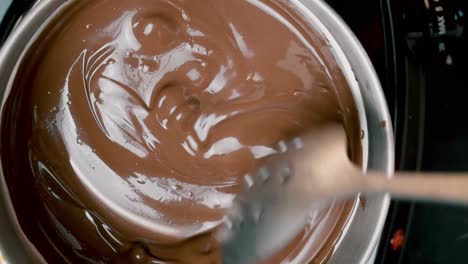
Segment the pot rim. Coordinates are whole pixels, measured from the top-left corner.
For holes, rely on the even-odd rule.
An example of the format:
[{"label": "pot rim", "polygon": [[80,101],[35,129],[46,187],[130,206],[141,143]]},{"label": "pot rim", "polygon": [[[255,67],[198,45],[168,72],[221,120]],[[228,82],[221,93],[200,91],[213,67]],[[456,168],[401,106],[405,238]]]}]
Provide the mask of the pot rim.
[{"label": "pot rim", "polygon": [[[326,33],[326,37],[331,37],[338,46],[332,48],[342,50],[350,65],[356,79],[363,100],[367,122],[367,137],[369,141],[367,169],[385,171],[390,178],[394,172],[395,152],[391,118],[380,82],[369,58],[356,36],[337,13],[322,0],[292,0],[301,6],[306,15],[317,18],[318,22],[323,25],[323,29]],[[373,261],[385,222],[391,197],[387,194],[365,198],[366,204],[364,210],[358,210],[349,224],[349,228],[336,248],[328,263],[334,264],[349,263],[367,264]]]},{"label": "pot rim", "polygon": [[[360,43],[351,31],[338,15],[326,4],[321,0],[292,0],[291,4],[296,5],[305,17],[315,20],[313,26],[318,27],[330,42],[338,61],[342,61],[345,65],[340,65],[352,89],[360,117],[361,126],[366,135],[363,145],[364,154],[363,165],[369,169],[382,170],[386,171],[388,175],[392,175],[394,168],[394,147],[391,120],[380,83],[371,62]],[[330,263],[360,263],[365,264],[370,261],[378,244],[390,203],[390,198],[387,194],[366,199],[367,204],[365,210],[356,210],[348,225],[348,229],[343,236],[330,260]],[[52,1],[40,1],[28,13],[18,25],[0,50],[0,92],[3,96],[0,110],[3,114],[5,101],[10,91],[14,74],[17,70],[19,62],[30,44],[35,37],[59,9],[71,0],[54,0]],[[22,231],[17,220],[3,174],[3,170],[0,163],[0,195],[3,199],[0,203],[0,230],[9,229],[2,233],[2,237],[7,237],[8,243],[0,243],[0,253],[8,262],[37,262],[46,263],[42,256],[28,240]],[[355,79],[357,90],[353,90],[353,85],[348,70]],[[383,121],[388,125],[381,127]]]}]

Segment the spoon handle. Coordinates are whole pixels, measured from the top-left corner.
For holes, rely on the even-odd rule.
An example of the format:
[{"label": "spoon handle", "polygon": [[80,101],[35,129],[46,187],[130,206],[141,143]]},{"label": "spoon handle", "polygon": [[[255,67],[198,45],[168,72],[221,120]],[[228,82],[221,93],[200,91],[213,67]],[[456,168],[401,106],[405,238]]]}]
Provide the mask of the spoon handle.
[{"label": "spoon handle", "polygon": [[364,183],[364,192],[385,192],[389,193],[396,198],[407,199],[432,200],[436,201],[468,204],[468,173],[412,173],[396,172],[392,178],[384,177],[383,173],[377,172],[369,172]]}]

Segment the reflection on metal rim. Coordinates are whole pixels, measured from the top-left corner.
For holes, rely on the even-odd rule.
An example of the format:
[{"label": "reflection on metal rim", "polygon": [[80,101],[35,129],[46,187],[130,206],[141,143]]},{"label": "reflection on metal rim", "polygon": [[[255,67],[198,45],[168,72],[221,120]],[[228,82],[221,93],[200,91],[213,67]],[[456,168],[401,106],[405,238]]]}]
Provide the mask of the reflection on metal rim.
[{"label": "reflection on metal rim", "polygon": [[[369,149],[369,160],[368,169],[386,171],[390,177],[394,169],[394,149],[393,134],[391,126],[378,126],[383,121],[391,125],[391,120],[381,86],[370,60],[358,40],[337,14],[322,1],[308,0],[299,0],[307,10],[313,13],[328,30],[344,52],[351,66],[359,85],[360,92],[363,98],[368,125]],[[346,235],[332,257],[329,263],[354,263],[365,264],[370,261],[377,247],[386,217],[391,197],[385,194],[367,199],[366,209],[357,212]]]},{"label": "reflection on metal rim", "polygon": [[[368,169],[386,171],[390,176],[394,168],[394,150],[391,126],[383,128],[378,125],[383,121],[391,122],[383,93],[377,76],[365,52],[353,34],[340,18],[324,3],[320,0],[294,0],[305,17],[315,17],[324,28],[327,33],[337,44],[336,48],[338,53],[344,55],[344,63],[350,65],[353,75],[357,82],[358,93],[352,93],[356,96],[363,97],[356,99],[358,106],[364,108],[359,112],[366,115],[363,119],[367,127],[368,151]],[[331,259],[330,263],[367,263],[371,257],[376,247],[383,227],[389,204],[390,197],[382,195],[367,200],[366,210],[358,210],[349,225],[349,229]],[[0,88],[7,95],[10,77],[14,75],[17,63],[20,59],[24,51],[40,29],[62,5],[70,1],[62,0],[52,0],[48,1],[42,1],[34,7],[17,27],[0,51]],[[12,206],[7,189],[0,186],[0,193],[2,200],[0,204],[0,217],[0,229],[1,234],[0,251],[4,253],[0,258],[0,264],[8,262],[29,263],[34,262],[45,262],[40,255],[19,230],[19,225],[12,212]],[[4,186],[4,179],[0,169],[0,185]]]}]

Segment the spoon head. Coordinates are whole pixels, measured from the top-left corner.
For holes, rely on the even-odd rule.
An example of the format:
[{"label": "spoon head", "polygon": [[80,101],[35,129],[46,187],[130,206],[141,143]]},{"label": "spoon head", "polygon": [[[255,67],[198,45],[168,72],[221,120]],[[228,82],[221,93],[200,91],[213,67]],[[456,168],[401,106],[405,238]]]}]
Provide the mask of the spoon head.
[{"label": "spoon head", "polygon": [[237,200],[235,207],[225,218],[227,229],[222,243],[223,263],[230,264],[254,263],[267,257],[272,255],[295,237],[305,227],[311,206],[309,201],[299,193],[291,194],[284,192],[280,182],[275,179],[271,179],[266,183],[258,184],[258,186],[254,186],[252,190]]},{"label": "spoon head", "polygon": [[301,166],[305,163],[311,163],[320,162],[320,171],[324,166],[323,162],[327,162],[328,157],[320,155],[322,152],[331,155],[330,148],[325,149],[330,146],[346,153],[346,140],[343,128],[338,126],[328,126],[317,131],[295,139],[288,143],[284,153],[272,157],[259,169],[252,175],[246,176],[247,187],[245,191],[237,197],[233,208],[225,217],[225,232],[221,235],[223,258],[223,263],[232,264],[254,263],[274,254],[281,249],[297,236],[304,228],[313,210],[319,204],[327,203],[326,197],[316,198],[307,187],[311,182],[305,179],[310,175],[305,171],[314,165]]}]

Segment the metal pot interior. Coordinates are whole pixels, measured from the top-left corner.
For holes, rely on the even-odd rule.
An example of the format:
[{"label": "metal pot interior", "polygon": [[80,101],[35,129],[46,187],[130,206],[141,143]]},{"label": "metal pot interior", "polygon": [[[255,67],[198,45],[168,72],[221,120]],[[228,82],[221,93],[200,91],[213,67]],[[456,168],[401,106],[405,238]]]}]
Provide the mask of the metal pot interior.
[{"label": "metal pot interior", "polygon": [[[362,141],[363,157],[363,168],[385,171],[391,176],[394,164],[394,149],[390,118],[382,90],[375,72],[365,52],[351,31],[337,15],[325,4],[319,0],[292,0],[291,4],[300,16],[304,17],[315,28],[321,32],[328,41],[338,63],[349,83],[359,114],[360,124],[365,136]],[[354,214],[350,220],[346,229],[331,258],[330,263],[366,263],[370,260],[377,245],[387,212],[390,198],[385,195],[367,197],[364,210],[354,210]],[[10,91],[13,78],[23,55],[42,29],[53,17],[62,8],[71,2],[66,0],[52,0],[50,1],[41,1],[28,13],[17,27],[0,51],[0,87],[2,94],[2,112],[5,100]],[[2,172],[0,170],[0,194],[2,198],[0,205],[0,232],[2,232],[2,241],[0,241],[0,253],[10,262],[26,263],[35,262],[45,262],[41,256],[22,232],[17,221]],[[386,126],[380,126],[385,121]]]}]

